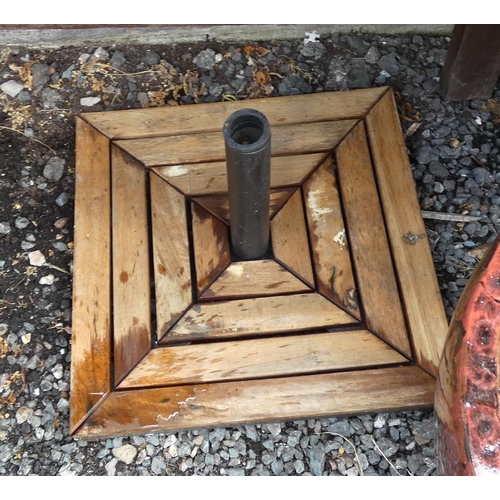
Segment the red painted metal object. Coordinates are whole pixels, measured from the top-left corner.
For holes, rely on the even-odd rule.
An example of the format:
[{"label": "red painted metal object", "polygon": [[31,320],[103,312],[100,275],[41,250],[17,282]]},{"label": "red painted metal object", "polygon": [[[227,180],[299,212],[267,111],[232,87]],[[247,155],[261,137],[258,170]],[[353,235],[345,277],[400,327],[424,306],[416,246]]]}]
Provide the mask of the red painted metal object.
[{"label": "red painted metal object", "polygon": [[443,475],[481,475],[500,474],[500,442],[499,381],[500,291],[500,239],[497,239],[479,263],[460,300],[451,323],[440,365],[435,401],[437,420],[436,448],[439,473]]}]

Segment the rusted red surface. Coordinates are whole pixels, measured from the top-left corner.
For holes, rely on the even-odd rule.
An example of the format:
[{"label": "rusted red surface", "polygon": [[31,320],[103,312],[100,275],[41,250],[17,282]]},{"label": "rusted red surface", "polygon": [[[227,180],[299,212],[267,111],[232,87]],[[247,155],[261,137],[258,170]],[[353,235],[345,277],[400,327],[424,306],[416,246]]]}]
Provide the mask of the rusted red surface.
[{"label": "rusted red surface", "polygon": [[500,239],[497,239],[478,265],[461,298],[453,317],[440,366],[435,401],[435,406],[438,423],[436,441],[436,448],[439,473],[446,475],[477,475],[500,474],[500,426],[498,394],[499,390],[498,373],[500,323]]}]

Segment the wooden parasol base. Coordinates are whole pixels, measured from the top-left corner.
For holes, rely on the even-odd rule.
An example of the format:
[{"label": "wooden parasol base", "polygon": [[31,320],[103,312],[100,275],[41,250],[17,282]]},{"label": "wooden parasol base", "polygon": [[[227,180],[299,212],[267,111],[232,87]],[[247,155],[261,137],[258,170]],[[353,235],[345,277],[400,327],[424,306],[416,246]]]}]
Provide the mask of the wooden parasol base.
[{"label": "wooden parasol base", "polygon": [[[391,89],[387,88],[244,101],[85,114],[77,117],[76,207],[71,399],[71,433],[77,437],[93,437],[155,431],[432,406],[438,362],[448,328]],[[264,112],[272,126],[271,213],[272,256],[262,261],[238,262],[231,256],[222,126],[230,113],[247,106]]]}]

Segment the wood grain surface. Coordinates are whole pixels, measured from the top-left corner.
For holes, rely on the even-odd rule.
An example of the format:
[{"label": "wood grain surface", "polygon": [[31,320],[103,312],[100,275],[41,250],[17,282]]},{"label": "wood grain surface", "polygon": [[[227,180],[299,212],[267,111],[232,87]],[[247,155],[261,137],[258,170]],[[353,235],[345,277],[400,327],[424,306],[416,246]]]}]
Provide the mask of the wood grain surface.
[{"label": "wood grain surface", "polygon": [[[206,163],[178,165],[166,167],[155,167],[154,171],[186,195],[193,196],[221,194],[228,193],[226,167],[226,161],[219,161]],[[324,153],[313,153],[311,154],[297,155],[271,158],[270,184],[271,188],[293,186],[298,186],[309,173],[321,162],[325,155]]]},{"label": "wood grain surface", "polygon": [[114,335],[114,362],[115,380],[119,382],[151,347],[151,316],[148,218],[148,207],[146,197],[146,180],[147,172],[142,165],[121,150],[112,146],[112,222],[113,254],[112,258],[113,270],[113,313]]},{"label": "wood grain surface", "polygon": [[229,301],[202,303],[190,309],[160,342],[165,343],[186,341],[190,339],[241,338],[253,335],[284,333],[326,327],[336,327],[356,324],[356,320],[319,294],[309,293],[280,296],[264,297]]},{"label": "wood grain surface", "polygon": [[198,294],[201,294],[231,262],[231,257],[228,227],[202,207],[196,203],[192,202],[192,223],[194,254]]},{"label": "wood grain surface", "polygon": [[295,273],[310,286],[314,288],[314,279],[309,248],[306,223],[303,209],[301,191],[297,190],[290,198],[270,223],[273,253],[277,260]]},{"label": "wood grain surface", "polygon": [[283,421],[371,412],[375,408],[382,412],[428,407],[432,407],[436,380],[415,366],[399,367],[255,380],[121,391],[113,392],[89,417],[84,427],[75,436],[85,438],[131,433],[231,425],[248,422],[265,422],[270,420]]},{"label": "wood grain surface", "polygon": [[76,176],[74,256],[72,339],[71,346],[71,393],[70,429],[73,433],[85,419],[89,411],[111,391],[111,358],[112,344],[111,317],[112,313],[111,278],[110,145],[108,139],[77,117],[76,122],[77,137],[76,148]]},{"label": "wood grain surface", "polygon": [[365,330],[301,335],[285,337],[244,340],[185,346],[164,347],[150,351],[147,355],[119,387],[122,388],[136,388],[235,380],[252,379],[279,376],[284,373],[292,375],[365,368],[394,364],[404,364],[410,362],[371,333]]},{"label": "wood grain surface", "polygon": [[128,139],[160,136],[189,134],[222,130],[224,123],[231,113],[239,109],[250,107],[264,113],[272,126],[323,121],[351,119],[364,116],[368,111],[388,89],[387,87],[368,89],[362,89],[345,92],[329,92],[307,95],[246,100],[231,102],[225,102],[188,106],[154,108],[106,112],[86,113],[81,116],[108,137],[114,139]]},{"label": "wood grain surface", "polygon": [[242,298],[274,295],[312,291],[308,286],[275,261],[269,259],[265,260],[234,262],[229,265],[209,288],[201,295],[200,300],[226,300],[232,298]]},{"label": "wood grain surface", "polygon": [[182,315],[186,311],[193,299],[188,230],[185,199],[183,195],[154,173],[150,173],[150,178],[153,262],[155,285],[156,317],[159,336],[163,335]]},{"label": "wood grain surface", "polygon": [[312,260],[317,280],[317,288],[320,293],[342,307],[359,320],[361,319],[356,289],[353,276],[349,248],[349,240],[344,223],[336,179],[331,156],[328,156],[322,164],[306,181],[302,187],[307,218],[312,255]]},{"label": "wood grain surface", "polygon": [[[181,165],[187,163],[202,163],[212,161],[222,161],[225,157],[225,148],[223,136],[221,131],[215,132],[202,132],[195,134],[160,137],[152,137],[141,139],[121,140],[115,141],[115,144],[148,167],[172,165]],[[273,156],[326,152],[331,150],[349,131],[356,124],[358,120],[343,120],[281,126],[272,129],[271,152]]]},{"label": "wood grain surface", "polygon": [[[387,93],[380,102],[367,116],[367,130],[370,140],[375,171],[397,273],[417,363],[430,373],[435,376],[443,348],[448,326],[435,271],[435,268],[426,234],[426,229],[422,218],[414,181],[406,150],[392,93]],[[414,244],[410,244],[405,234],[418,236]]]},{"label": "wood grain surface", "polygon": [[395,276],[382,212],[379,200],[366,137],[364,124],[360,123],[336,149],[336,159],[349,237],[353,252],[354,265],[356,271],[361,301],[364,310],[367,327],[407,357],[411,357],[411,351]]},{"label": "wood grain surface", "polygon": [[[230,223],[229,199],[228,195],[216,195],[212,196],[193,197],[193,201],[200,205],[218,218],[228,224]],[[276,213],[280,210],[295,190],[295,188],[283,188],[279,189],[271,189],[269,194],[270,208],[269,218],[273,218]]]}]

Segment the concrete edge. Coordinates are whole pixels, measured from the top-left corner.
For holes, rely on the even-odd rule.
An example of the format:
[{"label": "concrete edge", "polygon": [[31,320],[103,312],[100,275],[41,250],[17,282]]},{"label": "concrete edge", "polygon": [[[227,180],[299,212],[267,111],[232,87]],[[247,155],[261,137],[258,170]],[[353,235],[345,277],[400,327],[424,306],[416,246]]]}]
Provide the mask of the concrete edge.
[{"label": "concrete edge", "polygon": [[72,46],[98,45],[109,46],[114,44],[127,45],[137,44],[152,45],[179,43],[192,43],[212,41],[235,42],[255,42],[269,40],[292,40],[304,38],[306,32],[315,31],[324,37],[335,33],[344,34],[354,33],[363,34],[392,36],[417,34],[433,36],[450,36],[454,25],[436,24],[372,24],[290,25],[269,24],[271,25],[208,25],[204,26],[180,25],[173,26],[135,27],[58,28],[8,29],[0,29],[0,46],[9,47],[48,48],[56,48]]}]

